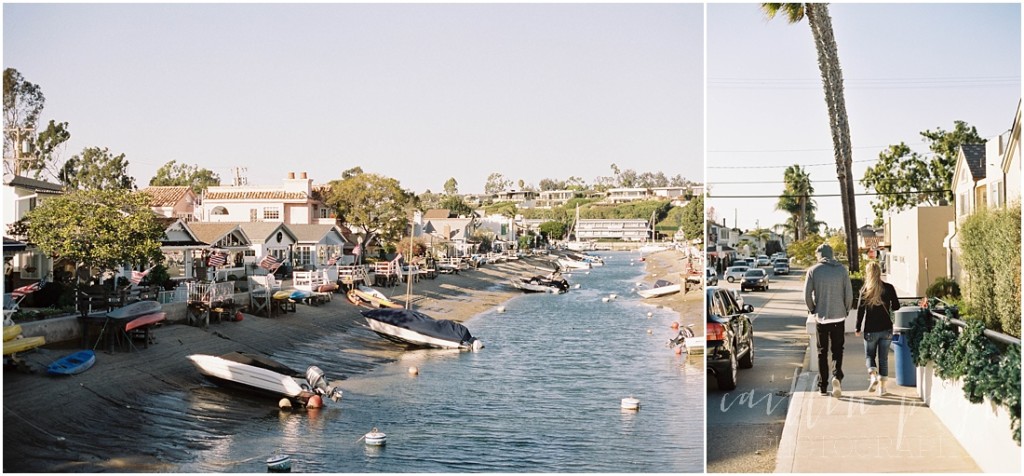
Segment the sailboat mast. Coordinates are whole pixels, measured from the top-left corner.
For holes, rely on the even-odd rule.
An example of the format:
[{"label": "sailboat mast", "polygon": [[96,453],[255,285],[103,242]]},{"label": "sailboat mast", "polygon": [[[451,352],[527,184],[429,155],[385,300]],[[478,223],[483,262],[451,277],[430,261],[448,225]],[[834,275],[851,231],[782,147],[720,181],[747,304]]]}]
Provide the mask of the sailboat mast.
[{"label": "sailboat mast", "polygon": [[[411,309],[411,296],[412,282],[413,280],[411,275],[412,267],[410,264],[409,271],[406,275],[407,283],[407,292],[405,306],[406,309]],[[411,231],[410,235],[409,258],[408,262],[411,263],[412,258],[413,254],[413,232]],[[412,225],[414,230],[415,224]]]}]

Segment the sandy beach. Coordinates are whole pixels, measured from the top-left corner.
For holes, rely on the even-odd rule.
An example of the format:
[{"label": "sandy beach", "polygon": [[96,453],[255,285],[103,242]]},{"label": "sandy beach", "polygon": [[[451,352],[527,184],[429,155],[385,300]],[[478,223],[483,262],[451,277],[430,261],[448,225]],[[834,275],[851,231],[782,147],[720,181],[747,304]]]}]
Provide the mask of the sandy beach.
[{"label": "sandy beach", "polygon": [[[36,451],[75,437],[76,428],[66,422],[65,415],[87,412],[99,405],[115,405],[133,412],[132,403],[149,394],[190,389],[204,384],[204,380],[185,357],[191,354],[221,354],[238,350],[272,355],[286,353],[292,348],[325,335],[342,335],[338,347],[353,355],[351,366],[341,369],[325,369],[331,378],[344,378],[365,373],[380,364],[396,360],[403,350],[373,336],[368,338],[358,308],[349,303],[342,294],[335,294],[333,300],[320,306],[299,305],[297,312],[270,319],[246,314],[241,322],[212,323],[207,330],[182,324],[166,325],[155,330],[156,344],[133,352],[97,352],[97,364],[86,373],[66,378],[50,378],[45,373],[46,365],[70,351],[66,348],[55,349],[42,348],[22,356],[37,372],[29,374],[5,370],[3,379],[5,471],[23,471],[7,463],[20,451]],[[464,321],[521,293],[503,284],[512,276],[539,274],[538,266],[550,267],[549,262],[539,257],[486,266],[415,283],[412,295],[413,307],[434,317]],[[649,305],[666,307],[678,312],[681,325],[693,324],[696,332],[703,334],[700,316],[702,293],[692,291],[650,300]],[[676,281],[683,267],[682,255],[674,250],[651,254],[646,258],[647,286],[664,277]],[[117,454],[88,468],[67,468],[71,471],[171,471],[156,459],[119,461]],[[403,286],[381,290],[401,302],[405,298]]]}]

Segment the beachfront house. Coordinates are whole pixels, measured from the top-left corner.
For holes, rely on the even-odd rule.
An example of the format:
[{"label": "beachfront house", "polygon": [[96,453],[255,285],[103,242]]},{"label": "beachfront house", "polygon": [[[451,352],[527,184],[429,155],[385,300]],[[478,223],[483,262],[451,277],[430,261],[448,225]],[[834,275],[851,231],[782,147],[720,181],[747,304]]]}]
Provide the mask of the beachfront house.
[{"label": "beachfront house", "polygon": [[605,202],[614,204],[618,204],[641,200],[646,200],[652,198],[651,190],[644,188],[612,188],[607,191]]},{"label": "beachfront house", "polygon": [[647,241],[652,239],[649,221],[642,219],[580,219],[576,224],[575,231],[577,240],[581,241],[594,240],[615,240],[635,242]]},{"label": "beachfront house", "polygon": [[334,225],[308,224],[292,224],[287,227],[293,232],[296,239],[292,255],[295,269],[315,270],[328,265],[328,261],[333,258],[340,259],[347,248],[351,249],[352,245],[345,239],[340,228]]},{"label": "beachfront house", "polygon": [[197,264],[201,263],[203,252],[209,245],[202,241],[192,232],[185,220],[181,218],[162,217],[156,219],[164,225],[164,233],[160,248],[164,256],[164,264],[171,279],[175,281],[191,280],[206,277],[197,275],[196,270]]},{"label": "beachfront house", "polygon": [[298,241],[290,225],[276,222],[241,222],[236,223],[250,239],[250,249],[245,251],[242,262],[247,265],[253,270],[250,274],[267,274],[256,266],[261,259],[268,255],[273,255],[281,264],[291,258],[292,250]]},{"label": "beachfront house", "polygon": [[[247,251],[251,251],[251,240],[237,223],[214,223],[195,222],[186,224],[199,241],[209,244],[206,248],[202,250],[200,260],[195,264],[196,276],[202,280],[224,281],[233,275],[235,279],[243,279],[246,274],[244,259]],[[226,253],[226,259],[223,265],[210,267],[210,258],[213,253]]]},{"label": "beachfront house", "polygon": [[574,190],[547,190],[538,192],[538,197],[535,202],[535,208],[543,208],[548,209],[565,205],[572,199],[578,196],[582,196],[582,194]]},{"label": "beachfront house", "polygon": [[223,186],[207,187],[202,198],[202,207],[204,220],[210,222],[280,222],[288,224],[310,224],[321,223],[334,224],[332,212],[319,200],[312,183],[306,172],[288,172],[281,186]]},{"label": "beachfront house", "polygon": [[[5,289],[11,289],[42,280],[55,268],[53,260],[34,246],[26,242],[28,236],[7,234],[10,227],[4,230],[4,249]],[[29,212],[45,201],[63,194],[63,189],[61,185],[16,175],[4,175],[3,197],[4,223],[9,226],[23,218]]]}]

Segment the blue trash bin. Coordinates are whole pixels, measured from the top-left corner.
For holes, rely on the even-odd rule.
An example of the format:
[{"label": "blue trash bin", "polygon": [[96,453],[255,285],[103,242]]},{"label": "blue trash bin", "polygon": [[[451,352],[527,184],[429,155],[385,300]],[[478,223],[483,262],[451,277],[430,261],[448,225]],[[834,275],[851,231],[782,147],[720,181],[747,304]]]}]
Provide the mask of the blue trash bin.
[{"label": "blue trash bin", "polygon": [[916,386],[916,367],[914,364],[910,348],[905,336],[901,334],[894,334],[892,344],[893,342],[895,353],[895,361],[896,383],[902,386]]}]

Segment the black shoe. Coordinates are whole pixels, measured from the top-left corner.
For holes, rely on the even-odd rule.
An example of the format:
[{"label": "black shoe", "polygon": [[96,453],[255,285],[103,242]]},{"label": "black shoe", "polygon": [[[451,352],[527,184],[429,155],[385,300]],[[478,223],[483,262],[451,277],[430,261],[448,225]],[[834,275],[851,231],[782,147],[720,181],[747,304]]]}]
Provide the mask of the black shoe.
[{"label": "black shoe", "polygon": [[829,394],[827,387],[820,387],[819,389],[821,397],[822,396],[828,396]]}]

